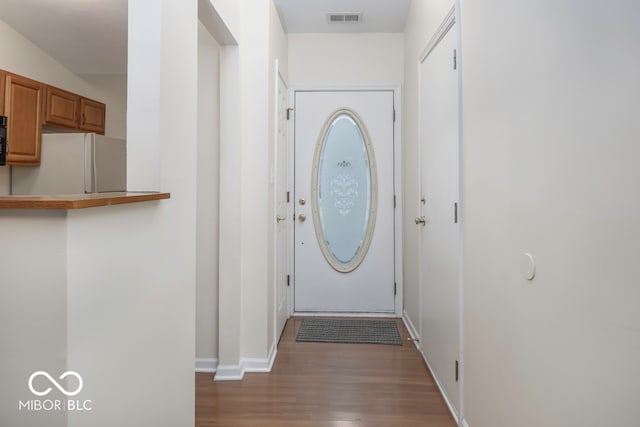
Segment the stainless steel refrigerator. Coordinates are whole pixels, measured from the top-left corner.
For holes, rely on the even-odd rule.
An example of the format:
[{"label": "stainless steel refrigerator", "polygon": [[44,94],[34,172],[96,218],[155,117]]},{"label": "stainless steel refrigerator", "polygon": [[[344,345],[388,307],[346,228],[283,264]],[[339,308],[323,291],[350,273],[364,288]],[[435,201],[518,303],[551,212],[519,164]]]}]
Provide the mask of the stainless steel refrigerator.
[{"label": "stainless steel refrigerator", "polygon": [[57,134],[42,134],[41,159],[40,167],[16,166],[12,167],[11,187],[13,195],[42,195],[114,192],[126,191],[126,141],[107,137],[91,133],[55,133]]}]

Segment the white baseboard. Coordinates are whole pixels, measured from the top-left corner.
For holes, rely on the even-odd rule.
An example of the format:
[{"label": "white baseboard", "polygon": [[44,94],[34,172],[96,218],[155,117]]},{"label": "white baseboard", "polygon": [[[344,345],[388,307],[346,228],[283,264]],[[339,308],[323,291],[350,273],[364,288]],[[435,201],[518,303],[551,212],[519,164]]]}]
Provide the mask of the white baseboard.
[{"label": "white baseboard", "polygon": [[266,373],[271,371],[277,352],[277,347],[275,341],[274,341],[269,352],[269,356],[266,358],[241,358],[241,364],[244,368],[244,372],[251,372]]},{"label": "white baseboard", "polygon": [[269,354],[268,361],[268,372],[270,372],[271,371],[277,355],[277,340],[274,340],[271,347]]},{"label": "white baseboard", "polygon": [[402,319],[404,324],[408,331],[410,336],[415,344],[416,348],[420,349],[419,343],[420,337],[415,326],[412,322],[406,311],[403,311],[403,314]]},{"label": "white baseboard", "polygon": [[242,380],[245,373],[249,372],[260,373],[267,373],[271,371],[277,354],[277,346],[274,341],[270,350],[267,358],[241,358],[239,365],[218,365],[215,377],[214,378],[215,381],[227,381]]},{"label": "white baseboard", "polygon": [[245,372],[244,368],[241,364],[239,365],[218,365],[216,374],[213,381],[233,381],[242,380]]},{"label": "white baseboard", "polygon": [[196,358],[195,363],[195,372],[208,373],[216,373],[218,365],[218,360],[215,358]]}]

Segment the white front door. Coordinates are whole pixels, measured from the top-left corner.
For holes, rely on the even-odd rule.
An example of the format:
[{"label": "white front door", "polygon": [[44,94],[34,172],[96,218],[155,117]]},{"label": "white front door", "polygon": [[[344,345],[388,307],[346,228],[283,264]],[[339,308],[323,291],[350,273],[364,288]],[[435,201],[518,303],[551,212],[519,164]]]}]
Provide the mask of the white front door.
[{"label": "white front door", "polygon": [[457,72],[454,68],[454,50],[456,46],[456,31],[454,26],[443,37],[420,65],[420,117],[421,131],[420,144],[421,158],[420,162],[422,202],[420,214],[425,223],[419,224],[421,236],[420,285],[420,346],[437,379],[442,385],[449,400],[458,410],[459,394],[456,373],[456,364],[459,359],[459,315],[459,240],[460,232],[458,222],[459,185],[458,88]]},{"label": "white front door", "polygon": [[289,273],[289,229],[290,219],[288,213],[288,203],[289,195],[287,191],[288,179],[287,116],[287,85],[278,71],[277,82],[277,113],[275,159],[276,198],[275,202],[276,206],[276,251],[275,258],[276,266],[275,270],[276,278],[275,306],[276,314],[276,340],[280,337],[289,316],[289,291],[288,287],[290,282]]},{"label": "white front door", "polygon": [[395,309],[394,258],[394,92],[389,90],[375,91],[296,91],[295,96],[295,224],[294,228],[295,266],[295,312],[346,312],[393,313]]}]

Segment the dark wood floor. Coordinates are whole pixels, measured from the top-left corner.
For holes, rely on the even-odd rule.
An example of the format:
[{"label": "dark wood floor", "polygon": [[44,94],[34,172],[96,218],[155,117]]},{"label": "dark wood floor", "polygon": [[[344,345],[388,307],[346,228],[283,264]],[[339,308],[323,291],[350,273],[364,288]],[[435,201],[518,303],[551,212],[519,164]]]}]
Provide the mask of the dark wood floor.
[{"label": "dark wood floor", "polygon": [[398,323],[404,341],[402,346],[350,344],[296,343],[295,338],[301,319],[295,318],[288,321],[278,347],[278,354],[271,373],[247,373],[243,381],[213,382],[212,374],[196,373],[196,427],[226,426],[295,427],[327,426],[336,427],[369,426],[376,427],[389,426],[452,427],[456,425],[426,366],[414,345],[406,340],[408,334],[400,319]]}]

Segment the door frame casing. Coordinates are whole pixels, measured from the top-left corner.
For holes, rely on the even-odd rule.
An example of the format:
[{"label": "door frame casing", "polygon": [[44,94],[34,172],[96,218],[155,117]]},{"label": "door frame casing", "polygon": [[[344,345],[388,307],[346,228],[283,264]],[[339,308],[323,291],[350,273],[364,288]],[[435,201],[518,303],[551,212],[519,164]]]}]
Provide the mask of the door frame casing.
[{"label": "door frame casing", "polygon": [[[396,199],[396,203],[394,211],[394,274],[396,286],[396,292],[394,304],[394,313],[390,314],[372,313],[349,313],[350,316],[394,317],[401,318],[403,311],[403,256],[402,252],[403,244],[402,221],[403,217],[402,162],[403,147],[402,140],[402,92],[400,84],[391,84],[387,85],[351,85],[345,86],[337,85],[291,85],[289,104],[293,106],[293,118],[290,122],[289,135],[290,159],[288,175],[294,177],[295,165],[295,98],[296,92],[392,92],[395,115],[395,119],[393,127],[394,143],[394,157],[393,161],[394,173],[394,192]],[[295,288],[295,271],[292,271],[289,299],[290,303],[290,313],[294,316],[345,316],[345,312],[324,312],[320,313],[296,311],[293,303]],[[294,242],[296,230],[292,230],[289,253],[291,254],[290,265],[294,266],[295,247]],[[291,186],[296,187],[292,177]]]}]

